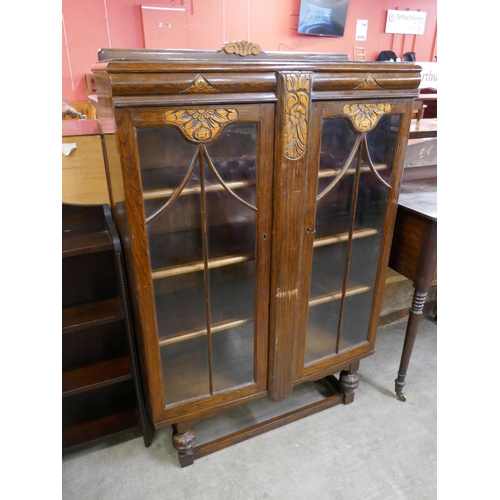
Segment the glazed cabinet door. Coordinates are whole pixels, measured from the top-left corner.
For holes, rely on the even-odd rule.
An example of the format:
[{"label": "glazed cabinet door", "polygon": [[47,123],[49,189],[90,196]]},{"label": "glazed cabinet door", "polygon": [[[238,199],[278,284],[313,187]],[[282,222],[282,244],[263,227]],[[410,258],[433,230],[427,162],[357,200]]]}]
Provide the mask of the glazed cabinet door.
[{"label": "glazed cabinet door", "polygon": [[404,101],[379,100],[356,102],[315,102],[311,119],[312,129],[320,135],[311,139],[320,145],[313,152],[310,164],[315,166],[308,174],[308,206],[313,207],[306,216],[306,225],[313,228],[312,236],[305,247],[304,264],[311,269],[303,317],[307,319],[305,340],[296,356],[296,379],[307,377],[372,350],[380,305],[383,271],[387,265],[388,252],[400,178],[400,172],[406,137],[400,132],[408,128],[402,121],[409,120],[411,103]]},{"label": "glazed cabinet door", "polygon": [[274,112],[274,104],[237,105],[216,107],[212,104],[210,110],[191,107],[147,108],[116,110],[130,240],[146,362],[147,377],[154,422],[165,424],[266,390],[271,206]]}]

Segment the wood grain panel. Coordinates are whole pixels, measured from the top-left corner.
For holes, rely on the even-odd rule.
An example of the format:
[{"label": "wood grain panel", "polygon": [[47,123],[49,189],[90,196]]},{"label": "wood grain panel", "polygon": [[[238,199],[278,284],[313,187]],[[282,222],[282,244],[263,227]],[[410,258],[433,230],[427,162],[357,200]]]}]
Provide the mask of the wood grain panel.
[{"label": "wood grain panel", "polygon": [[67,156],[62,155],[62,202],[74,204],[110,204],[102,144],[100,136],[92,135],[94,136],[84,136],[62,137],[62,144],[76,143],[76,148]]}]

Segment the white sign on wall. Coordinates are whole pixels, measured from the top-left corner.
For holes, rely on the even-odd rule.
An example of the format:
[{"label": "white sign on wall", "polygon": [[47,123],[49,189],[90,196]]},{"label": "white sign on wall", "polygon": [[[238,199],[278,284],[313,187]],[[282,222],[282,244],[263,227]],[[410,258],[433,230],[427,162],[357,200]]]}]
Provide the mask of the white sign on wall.
[{"label": "white sign on wall", "polygon": [[425,12],[415,11],[410,11],[388,10],[386,24],[385,32],[393,34],[406,34],[423,35],[425,26],[426,14]]},{"label": "white sign on wall", "polygon": [[356,41],[366,41],[367,37],[367,32],[368,20],[359,20],[358,18],[356,26]]},{"label": "white sign on wall", "polygon": [[421,62],[417,61],[416,64],[422,67],[420,88],[424,88],[428,87],[438,89],[438,71],[437,62]]}]

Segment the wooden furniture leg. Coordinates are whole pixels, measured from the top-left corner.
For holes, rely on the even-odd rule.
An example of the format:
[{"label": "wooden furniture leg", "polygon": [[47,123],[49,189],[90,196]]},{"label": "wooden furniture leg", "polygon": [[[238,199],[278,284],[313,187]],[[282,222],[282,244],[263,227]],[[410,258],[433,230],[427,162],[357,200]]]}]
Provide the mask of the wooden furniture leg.
[{"label": "wooden furniture leg", "polygon": [[354,398],[354,390],[358,387],[359,383],[360,377],[357,371],[359,367],[359,361],[350,365],[349,370],[343,370],[340,374],[339,381],[343,392],[345,396],[344,404],[348,404],[352,402]]},{"label": "wooden furniture leg", "polygon": [[425,220],[426,225],[423,231],[417,266],[413,283],[415,289],[414,293],[406,331],[404,345],[397,378],[395,381],[395,388],[396,396],[402,401],[406,401],[406,397],[402,391],[405,384],[405,378],[423,311],[428,290],[431,287],[436,268],[437,246],[437,217],[435,220],[429,219]]},{"label": "wooden furniture leg", "polygon": [[174,447],[178,452],[178,456],[181,467],[184,467],[192,464],[194,459],[193,452],[196,442],[196,435],[192,427],[192,422],[181,422],[183,423],[174,424],[173,427],[174,431],[172,437],[172,442]]},{"label": "wooden furniture leg", "polygon": [[406,397],[402,391],[405,384],[406,375],[416,337],[427,294],[427,290],[424,291],[415,289],[408,321],[401,360],[397,378],[395,381],[395,388],[396,396],[402,401],[406,401]]}]

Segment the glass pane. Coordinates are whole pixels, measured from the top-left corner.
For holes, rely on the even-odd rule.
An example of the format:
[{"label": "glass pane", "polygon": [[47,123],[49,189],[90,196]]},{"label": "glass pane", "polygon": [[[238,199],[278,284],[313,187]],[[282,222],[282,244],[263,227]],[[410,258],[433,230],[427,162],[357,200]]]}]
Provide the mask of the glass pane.
[{"label": "glass pane", "polygon": [[[203,261],[203,237],[201,215],[201,204],[200,193],[185,195],[179,196],[171,205],[161,212],[147,224],[147,232],[150,256],[151,269],[155,270],[190,263]],[[165,204],[166,200],[162,198],[157,200],[145,200],[146,214],[155,212]]]},{"label": "glass pane", "polygon": [[214,391],[219,391],[240,385],[254,380],[254,322],[250,321],[240,326],[222,331],[212,333],[213,379],[213,387]]},{"label": "glass pane", "polygon": [[[317,201],[315,225],[316,234],[314,244],[306,345],[305,364],[336,353],[343,287],[347,264],[348,236],[350,228],[351,213],[355,176],[356,156],[340,178],[338,176],[348,160],[358,136],[352,129],[346,119],[330,119],[323,122],[317,195],[321,198]],[[335,186],[325,193],[323,193],[335,181]]]},{"label": "glass pane", "polygon": [[335,244],[331,244],[314,248],[313,253],[312,276],[311,281],[310,300],[314,300],[327,294],[342,292],[343,282],[345,271],[347,252],[347,242],[340,242]]},{"label": "glass pane", "polygon": [[[311,363],[323,357],[336,354],[340,323],[341,328],[339,350],[345,349],[367,340],[368,331],[388,200],[393,166],[400,120],[400,115],[387,115],[381,117],[376,127],[366,134],[366,146],[362,136],[352,128],[348,120],[341,118],[325,119],[323,123],[318,184],[318,194],[313,257],[310,302],[307,333],[305,363]],[[359,151],[362,159],[357,193],[354,192]],[[350,164],[345,164],[359,140],[359,144]],[[347,273],[347,283],[344,297],[342,288]],[[352,213],[354,199],[356,204],[355,214]],[[339,172],[347,167],[341,178]],[[337,183],[327,192],[333,181]],[[351,226],[354,232],[350,236]]]},{"label": "glass pane", "polygon": [[137,141],[141,170],[142,186],[144,191],[172,188],[177,188],[185,177],[198,146],[186,141],[178,129],[172,126],[163,126],[161,127],[146,127],[137,129]]},{"label": "glass pane", "polygon": [[[241,198],[255,207],[256,160],[257,150],[257,125],[253,123],[239,123],[227,126],[218,140],[206,146],[207,151],[214,166],[221,179]],[[214,185],[221,186],[215,178],[207,177],[208,190]],[[251,189],[241,189],[246,186]]]},{"label": "glass pane", "polygon": [[207,326],[205,284],[203,271],[187,273],[161,279],[153,279],[153,284],[158,332],[159,338],[169,338],[177,334],[186,334],[195,331],[206,331]]},{"label": "glass pane", "polygon": [[206,336],[174,343],[163,347],[160,349],[162,366],[165,400],[167,405],[192,398],[210,394],[208,355]]},{"label": "glass pane", "polygon": [[251,261],[243,263],[231,265],[224,267],[209,270],[210,294],[210,320],[212,328],[224,322],[229,322],[239,319],[252,320],[254,315],[254,309],[255,261]]},{"label": "glass pane", "polygon": [[373,297],[373,292],[371,291],[346,297],[344,307],[342,325],[342,333],[341,337],[340,350],[346,349],[352,346],[367,340],[368,331],[371,312],[371,308]]},{"label": "glass pane", "polygon": [[212,165],[207,162],[205,169],[205,179],[207,187],[220,186],[217,173],[234,194],[224,190],[210,191],[206,193],[207,233],[208,259],[215,267],[209,270],[210,314],[213,381],[213,391],[218,391],[253,381],[254,325],[255,265],[255,246],[256,212],[236,197],[240,198],[254,207],[256,203],[255,166],[256,155],[255,138],[256,124],[235,124],[228,128],[220,139],[207,148]]},{"label": "glass pane", "polygon": [[363,156],[363,166],[360,176],[355,220],[356,236],[352,241],[347,289],[351,290],[362,285],[366,291],[361,294],[346,298],[344,309],[341,337],[341,350],[367,340],[369,326],[371,307],[373,301],[387,207],[390,189],[384,182],[390,185],[396,148],[400,117],[399,115],[388,115],[381,118],[374,130],[370,131],[366,136],[370,158],[378,174],[382,177],[383,181],[372,171],[368,168],[366,152]]},{"label": "glass pane", "polygon": [[308,314],[308,326],[305,357],[305,364],[311,363],[321,358],[336,352],[340,313],[341,300],[337,299],[326,303],[310,306]]},{"label": "glass pane", "polygon": [[[356,163],[356,158],[352,161],[347,172],[339,179],[340,172],[345,165],[354,146],[358,135],[352,129],[346,119],[332,119],[323,121],[317,194],[323,196],[317,201],[315,226],[316,232],[316,238],[320,238],[345,233],[349,230],[351,204],[354,181],[353,173]],[[334,188],[322,195],[322,194],[335,180],[337,183]]]},{"label": "glass pane", "polygon": [[400,125],[401,115],[383,115],[380,119],[375,128],[366,135],[370,156],[374,164],[379,165],[386,165],[388,168],[377,169],[378,172],[385,181],[390,184],[392,173],[392,169],[394,162]]},{"label": "glass pane", "polygon": [[[189,143],[175,128],[167,126],[141,129],[137,131],[148,239],[166,402],[171,404],[254,381],[254,329],[256,192],[257,124],[239,123],[228,126],[214,143],[200,146]],[[185,183],[181,192],[176,191]]]}]

